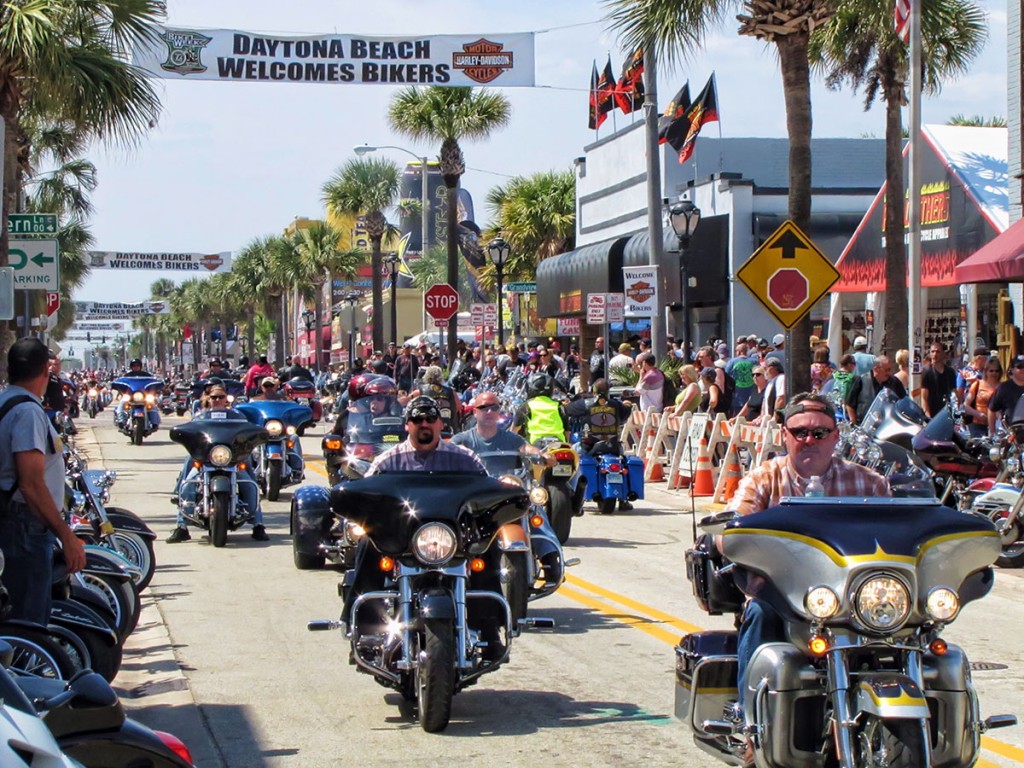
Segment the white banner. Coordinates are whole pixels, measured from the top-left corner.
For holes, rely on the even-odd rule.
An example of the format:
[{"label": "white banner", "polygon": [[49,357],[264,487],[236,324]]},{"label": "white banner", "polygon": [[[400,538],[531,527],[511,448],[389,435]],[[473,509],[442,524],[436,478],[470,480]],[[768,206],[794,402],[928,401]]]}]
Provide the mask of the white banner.
[{"label": "white banner", "polygon": [[181,271],[188,272],[227,272],[231,270],[231,252],[211,253],[156,253],[89,251],[89,268],[96,269]]},{"label": "white banner", "polygon": [[652,317],[657,315],[658,295],[658,266],[641,266],[639,267],[623,267],[625,302],[624,313],[625,317]]},{"label": "white banner", "polygon": [[157,77],[201,80],[312,83],[326,83],[338,85],[395,84],[469,86],[490,85],[505,87],[534,85],[534,33],[371,37],[348,34],[327,34],[304,36],[274,36],[234,30],[164,27],[153,45],[137,47],[132,62]]},{"label": "white banner", "polygon": [[170,310],[168,302],[164,301],[148,301],[135,304],[114,303],[85,302],[75,302],[76,320],[107,318],[130,318],[144,315],[163,314],[169,314]]},{"label": "white banner", "polygon": [[581,319],[578,317],[573,317],[569,318],[557,318],[557,336],[579,336],[581,331]]}]

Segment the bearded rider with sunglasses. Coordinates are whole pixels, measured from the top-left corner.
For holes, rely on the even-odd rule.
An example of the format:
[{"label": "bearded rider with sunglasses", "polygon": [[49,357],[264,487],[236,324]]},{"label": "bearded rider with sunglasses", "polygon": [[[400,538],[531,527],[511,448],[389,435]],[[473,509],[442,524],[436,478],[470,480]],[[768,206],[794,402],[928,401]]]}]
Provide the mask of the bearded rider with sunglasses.
[{"label": "bearded rider with sunglasses", "polygon": [[[825,496],[849,496],[867,498],[891,496],[887,479],[872,470],[835,457],[833,453],[839,438],[834,408],[826,399],[816,394],[803,393],[793,396],[783,412],[783,442],[786,453],[765,462],[745,476],[727,508],[741,516],[756,513],[777,505],[784,496],[805,496],[811,477],[819,477]],[[738,647],[738,679],[743,680],[746,666],[756,649],[764,643],[785,639],[782,620],[769,603],[752,598],[747,604],[739,632]]]}]

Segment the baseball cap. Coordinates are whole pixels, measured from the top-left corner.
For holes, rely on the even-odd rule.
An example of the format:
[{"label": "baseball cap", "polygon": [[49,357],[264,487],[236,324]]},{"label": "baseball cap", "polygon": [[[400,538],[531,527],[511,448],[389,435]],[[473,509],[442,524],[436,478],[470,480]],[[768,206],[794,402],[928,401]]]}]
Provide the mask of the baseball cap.
[{"label": "baseball cap", "polygon": [[619,345],[618,349],[619,353],[626,354],[632,352],[633,348],[629,343],[624,342]]},{"label": "baseball cap", "polygon": [[490,391],[478,393],[471,403],[471,408],[479,408],[492,405],[500,405],[499,399],[495,393]]},{"label": "baseball cap", "polygon": [[784,372],[784,367],[781,361],[777,358],[773,357],[769,357],[765,362],[763,367],[767,368],[769,367],[774,368],[781,372]]},{"label": "baseball cap", "polygon": [[704,378],[716,378],[717,374],[716,370],[713,366],[709,366],[701,369],[701,376]]},{"label": "baseball cap", "polygon": [[757,340],[757,345],[762,348],[765,347],[769,346],[768,341],[768,340],[762,337]]},{"label": "baseball cap", "polygon": [[784,344],[785,340],[785,336],[781,333],[775,335],[772,340],[773,346],[778,346]]},{"label": "baseball cap", "polygon": [[853,345],[855,348],[860,347],[866,347],[868,343],[866,337],[862,336],[857,336],[854,340]]},{"label": "baseball cap", "polygon": [[273,377],[264,377],[261,381],[260,387],[264,387],[268,384],[271,384],[275,386],[277,385],[277,380]]},{"label": "baseball cap", "polygon": [[1016,356],[1011,362],[1009,367],[1014,368],[1024,367],[1024,356]]},{"label": "baseball cap", "polygon": [[729,350],[728,344],[723,342],[717,346],[716,351],[721,354],[728,354]]}]

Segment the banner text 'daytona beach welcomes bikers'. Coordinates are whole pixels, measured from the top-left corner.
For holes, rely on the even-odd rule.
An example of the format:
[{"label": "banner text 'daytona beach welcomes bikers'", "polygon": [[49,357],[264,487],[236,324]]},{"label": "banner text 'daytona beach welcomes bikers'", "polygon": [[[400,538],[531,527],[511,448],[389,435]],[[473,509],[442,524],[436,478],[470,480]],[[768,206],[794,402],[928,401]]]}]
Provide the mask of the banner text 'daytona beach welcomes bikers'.
[{"label": "banner text 'daytona beach welcomes bikers'", "polygon": [[152,45],[135,50],[133,63],[158,77],[227,81],[284,82],[350,84],[411,84],[465,86],[493,85],[507,87],[534,86],[534,33],[483,35],[440,35],[420,37],[371,37],[350,35],[270,36],[240,31],[164,27]]}]

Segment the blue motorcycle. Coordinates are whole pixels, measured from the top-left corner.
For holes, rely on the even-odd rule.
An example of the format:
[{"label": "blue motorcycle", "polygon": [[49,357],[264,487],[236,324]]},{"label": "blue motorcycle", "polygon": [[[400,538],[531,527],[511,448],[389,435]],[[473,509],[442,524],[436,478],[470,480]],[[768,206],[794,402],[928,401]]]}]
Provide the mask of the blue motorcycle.
[{"label": "blue motorcycle", "polygon": [[244,383],[236,379],[219,378],[213,379],[199,379],[192,383],[190,392],[191,412],[193,416],[203,409],[202,396],[206,388],[213,384],[223,387],[228,396],[228,400],[231,407],[246,402],[245,389]]},{"label": "blue motorcycle", "polygon": [[121,377],[111,382],[110,387],[120,394],[120,401],[114,415],[115,426],[123,433],[129,436],[133,445],[141,445],[144,438],[158,430],[160,423],[158,402],[164,383],[161,379],[146,377]]},{"label": "blue motorcycle", "polygon": [[276,501],[283,486],[301,482],[304,468],[302,453],[297,434],[299,428],[312,419],[311,407],[287,401],[254,400],[234,407],[252,423],[265,428],[269,434],[269,440],[255,451],[253,457],[253,467],[262,491],[269,501]]},{"label": "blue motorcycle", "polygon": [[613,514],[619,501],[632,501],[644,498],[644,466],[640,457],[608,453],[589,454],[578,448],[580,455],[580,471],[586,479],[586,494],[588,499],[597,502],[601,514]]}]

